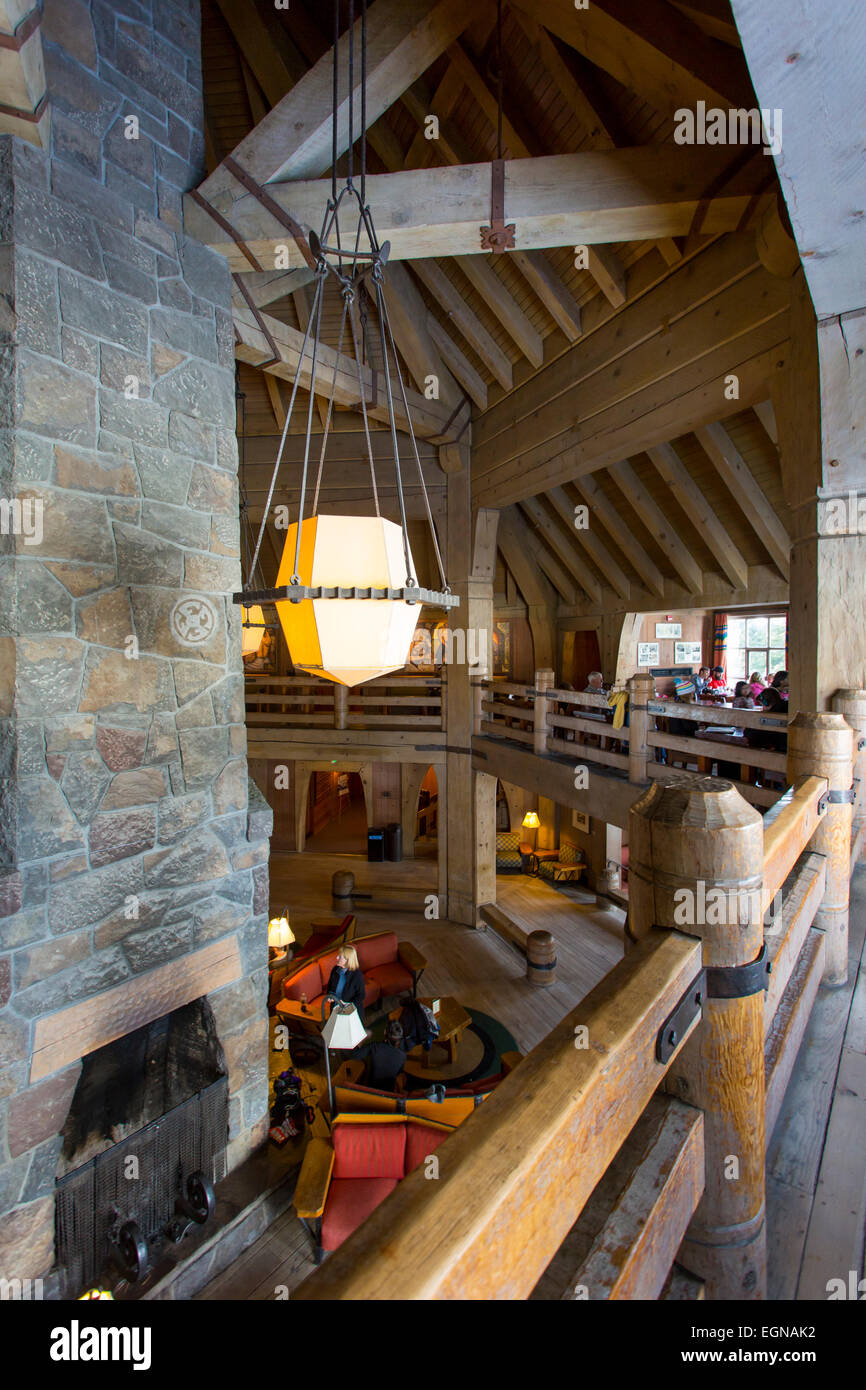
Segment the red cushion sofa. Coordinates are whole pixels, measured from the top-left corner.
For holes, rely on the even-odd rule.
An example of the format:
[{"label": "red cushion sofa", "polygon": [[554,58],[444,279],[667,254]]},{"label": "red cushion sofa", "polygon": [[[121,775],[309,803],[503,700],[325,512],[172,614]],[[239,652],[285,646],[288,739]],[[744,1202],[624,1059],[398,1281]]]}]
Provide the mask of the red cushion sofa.
[{"label": "red cushion sofa", "polygon": [[[428,962],[411,943],[399,942],[395,932],[382,932],[355,939],[351,944],[357,952],[365,983],[364,1008],[368,1008],[382,997],[416,992],[417,982]],[[287,1023],[304,1017],[301,1007],[302,996],[306,997],[307,1017],[320,1020],[324,993],[340,947],[334,946],[290,969],[282,983],[282,998],[277,1005],[277,1011]]]},{"label": "red cushion sofa", "polygon": [[318,1262],[323,1254],[337,1249],[396,1187],[401,1180],[437,1149],[453,1127],[421,1119],[390,1115],[349,1115],[336,1117],[330,1139],[312,1138],[307,1146],[293,1201],[297,1215],[312,1230]]}]

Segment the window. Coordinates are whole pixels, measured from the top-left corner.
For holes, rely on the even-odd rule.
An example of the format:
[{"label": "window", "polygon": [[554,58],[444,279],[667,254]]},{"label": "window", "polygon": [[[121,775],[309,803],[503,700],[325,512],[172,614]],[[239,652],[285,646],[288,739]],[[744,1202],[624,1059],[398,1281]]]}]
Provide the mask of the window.
[{"label": "window", "polygon": [[745,679],[756,670],[762,679],[771,678],[774,673],[787,667],[787,613],[738,618],[728,614],[727,661],[727,675],[730,683]]}]

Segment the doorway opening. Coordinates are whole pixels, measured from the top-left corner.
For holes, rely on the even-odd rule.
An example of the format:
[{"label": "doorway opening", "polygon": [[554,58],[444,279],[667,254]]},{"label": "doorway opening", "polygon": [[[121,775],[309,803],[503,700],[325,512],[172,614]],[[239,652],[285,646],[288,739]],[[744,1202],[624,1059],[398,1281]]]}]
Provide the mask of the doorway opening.
[{"label": "doorway opening", "polygon": [[420,786],[416,811],[416,819],[414,853],[416,858],[425,857],[438,858],[438,818],[439,814],[438,795],[438,782],[435,770],[431,765],[427,771]]},{"label": "doorway opening", "polygon": [[365,854],[368,824],[366,801],[362,780],[358,773],[336,769],[332,771],[311,773],[308,792],[305,849],[319,853],[348,854]]}]

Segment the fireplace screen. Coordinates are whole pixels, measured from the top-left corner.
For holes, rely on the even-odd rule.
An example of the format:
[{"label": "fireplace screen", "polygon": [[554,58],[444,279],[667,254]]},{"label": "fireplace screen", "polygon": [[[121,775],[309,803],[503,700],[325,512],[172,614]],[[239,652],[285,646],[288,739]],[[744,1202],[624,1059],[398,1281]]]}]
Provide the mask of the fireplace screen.
[{"label": "fireplace screen", "polygon": [[[144,1245],[151,1248],[165,1238],[176,1239],[186,1226],[182,1214],[202,1205],[200,1174],[213,1184],[225,1175],[225,1150],[228,1120],[228,1082],[224,1075],[143,1128],[59,1179],[56,1188],[56,1235],[58,1264],[64,1272],[67,1297],[96,1284],[109,1264],[130,1276]],[[191,1216],[196,1221],[203,1220],[201,1214]]]}]

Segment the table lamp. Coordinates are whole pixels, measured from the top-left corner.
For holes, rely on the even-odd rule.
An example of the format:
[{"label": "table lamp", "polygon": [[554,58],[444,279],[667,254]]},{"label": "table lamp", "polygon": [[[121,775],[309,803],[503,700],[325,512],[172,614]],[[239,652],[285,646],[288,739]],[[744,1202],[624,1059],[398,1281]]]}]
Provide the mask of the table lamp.
[{"label": "table lamp", "polygon": [[272,963],[287,953],[288,946],[293,943],[295,939],[289,923],[287,909],[285,909],[282,917],[275,917],[269,920],[268,937],[269,954]]},{"label": "table lamp", "polygon": [[[321,1029],[321,1035],[324,1045],[326,1070],[331,1116],[335,1113],[334,1099],[329,1060],[330,1049],[353,1049],[366,1039],[367,1033],[354,1005],[335,1002],[329,1017]],[[324,1017],[325,1000],[322,1001],[322,1011]]]}]

